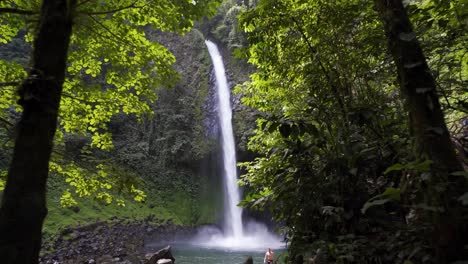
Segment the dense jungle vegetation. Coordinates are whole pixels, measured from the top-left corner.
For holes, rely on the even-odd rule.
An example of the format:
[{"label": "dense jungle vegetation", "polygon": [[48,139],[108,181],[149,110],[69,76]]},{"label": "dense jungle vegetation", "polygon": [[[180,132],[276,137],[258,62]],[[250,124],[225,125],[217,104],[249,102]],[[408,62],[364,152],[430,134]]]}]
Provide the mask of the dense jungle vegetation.
[{"label": "dense jungle vegetation", "polygon": [[[120,212],[144,218],[155,214],[159,222],[174,221],[178,224],[195,225],[216,222],[220,204],[208,194],[212,186],[219,185],[203,164],[217,164],[216,125],[206,123],[215,111],[210,101],[210,62],[204,46],[204,38],[214,39],[224,47],[224,53],[237,56],[227,60],[230,81],[235,85],[234,122],[242,175],[239,181],[246,193],[242,206],[253,209],[270,211],[288,242],[288,260],[293,263],[310,262],[316,251],[315,263],[461,263],[468,260],[468,190],[467,186],[468,122],[468,55],[467,50],[468,2],[464,0],[196,0],[156,1],[148,0],[94,1],[86,0],[0,0],[0,185],[2,200],[0,212],[0,258],[3,263],[37,263],[47,203],[53,220],[72,214],[76,208],[86,211],[96,205],[112,204],[91,213],[104,219]],[[54,230],[60,228],[46,223],[45,227]],[[73,209],[59,209],[59,205]]]}]

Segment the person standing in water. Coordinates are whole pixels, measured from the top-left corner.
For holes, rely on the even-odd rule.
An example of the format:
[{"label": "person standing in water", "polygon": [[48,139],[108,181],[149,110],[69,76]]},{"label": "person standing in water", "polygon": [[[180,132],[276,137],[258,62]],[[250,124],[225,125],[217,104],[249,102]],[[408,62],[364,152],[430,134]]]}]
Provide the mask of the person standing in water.
[{"label": "person standing in water", "polygon": [[264,264],[273,264],[274,254],[274,252],[270,249],[272,248],[268,248],[268,250],[265,254],[264,260]]}]

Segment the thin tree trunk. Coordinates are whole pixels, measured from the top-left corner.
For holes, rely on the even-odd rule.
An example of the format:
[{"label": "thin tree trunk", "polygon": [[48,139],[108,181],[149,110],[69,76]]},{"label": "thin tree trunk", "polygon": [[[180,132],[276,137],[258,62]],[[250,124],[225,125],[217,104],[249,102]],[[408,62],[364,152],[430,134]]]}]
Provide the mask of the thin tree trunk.
[{"label": "thin tree trunk", "polygon": [[465,254],[463,247],[468,241],[468,236],[464,236],[466,229],[460,215],[462,208],[460,204],[456,199],[464,192],[464,183],[450,176],[450,172],[464,170],[457,156],[447,128],[436,91],[436,83],[431,73],[421,47],[417,39],[408,16],[401,0],[375,0],[375,6],[381,17],[387,36],[389,49],[396,65],[401,92],[405,99],[406,107],[409,112],[411,132],[415,139],[416,154],[419,159],[429,159],[433,161],[431,185],[447,185],[446,190],[439,194],[432,189],[432,194],[428,189],[422,190],[425,194],[427,199],[443,207],[445,211],[435,215],[434,231],[432,237],[438,259],[436,263],[450,263]]},{"label": "thin tree trunk", "polygon": [[67,54],[72,28],[72,14],[76,4],[76,0],[43,0],[40,20],[34,43],[32,58],[32,68],[19,89],[20,99],[19,103],[23,106],[22,117],[18,124],[13,157],[9,170],[0,211],[0,262],[7,264],[37,264],[41,244],[41,232],[44,219],[47,213],[46,202],[46,183],[48,175],[48,165],[53,143],[57,122],[58,111],[65,73]]}]

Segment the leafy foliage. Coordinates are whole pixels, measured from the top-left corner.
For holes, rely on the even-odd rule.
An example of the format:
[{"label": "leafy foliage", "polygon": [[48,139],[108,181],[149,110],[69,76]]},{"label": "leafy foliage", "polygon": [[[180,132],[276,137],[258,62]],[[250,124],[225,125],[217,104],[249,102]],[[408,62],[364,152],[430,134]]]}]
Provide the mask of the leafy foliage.
[{"label": "leafy foliage", "polygon": [[[217,2],[208,0],[194,1],[181,0],[171,1],[126,0],[122,1],[104,1],[97,4],[91,1],[82,1],[78,3],[74,21],[73,33],[69,51],[67,75],[64,85],[60,107],[60,127],[56,137],[58,149],[64,145],[63,137],[70,134],[81,136],[87,136],[91,138],[90,146],[102,150],[113,149],[112,136],[108,131],[108,124],[115,115],[121,113],[135,115],[140,121],[143,116],[152,113],[151,104],[157,99],[156,90],[162,87],[172,87],[176,74],[171,65],[175,62],[174,56],[158,42],[149,40],[148,33],[155,30],[175,32],[181,34],[187,32],[193,25],[194,21],[206,15],[212,15]],[[27,13],[15,12],[3,14],[0,18],[1,43],[22,42],[18,37],[30,42],[33,36],[41,1],[17,1],[1,1],[0,8],[22,10]],[[61,155],[55,155],[51,163],[51,169],[63,174],[79,196],[89,195],[93,194],[107,201],[112,201],[111,195],[107,190],[116,183],[105,180],[103,165],[98,165],[89,172],[76,166],[73,162],[68,164],[61,160]],[[16,87],[24,77],[27,66],[18,64],[13,57],[12,61],[0,60],[0,82],[2,86],[0,90],[0,116],[6,124],[14,122],[15,112],[20,110],[16,104]],[[139,200],[143,200],[143,196],[131,183],[126,189]],[[17,35],[25,30],[26,34]],[[2,129],[6,129],[7,125],[2,125]]]},{"label": "leafy foliage", "polygon": [[[429,244],[421,235],[431,229],[431,221],[420,218],[428,211],[436,210],[421,192],[436,193],[439,186],[426,187],[430,161],[417,161],[413,155],[404,106],[401,102],[397,88],[394,67],[386,51],[386,40],[382,26],[371,2],[358,0],[346,1],[287,1],[263,0],[255,7],[241,14],[239,24],[247,33],[248,48],[236,51],[259,69],[251,77],[251,81],[237,87],[237,91],[243,94],[243,103],[261,112],[255,135],[250,139],[249,148],[261,155],[253,161],[240,164],[248,171],[242,176],[241,183],[252,191],[241,204],[261,209],[271,208],[277,221],[285,224],[284,230],[290,243],[291,256],[307,253],[303,250],[316,241],[323,240],[325,244],[319,245],[336,263],[393,263],[396,259],[419,262],[430,261]],[[460,50],[466,51],[466,32],[461,31],[460,19],[464,18],[463,2],[428,1],[407,1],[417,28],[422,28],[421,37],[428,54],[430,64],[439,70],[438,81],[445,96],[449,119],[462,116],[463,110],[454,108],[454,101],[464,102],[462,83],[466,82],[464,75],[463,56],[457,55]],[[394,237],[395,230],[401,230],[401,235]],[[416,246],[411,245],[412,239],[418,241]],[[410,220],[402,222],[405,216]],[[453,61],[454,67],[447,66]],[[335,245],[333,249],[326,245]],[[404,252],[399,256],[395,252]]]},{"label": "leafy foliage", "polygon": [[246,42],[244,32],[238,28],[238,15],[247,10],[248,6],[253,5],[249,1],[239,0],[224,0],[218,8],[215,16],[209,20],[204,22],[199,26],[207,37],[216,39],[220,43],[227,47],[232,52],[235,48],[246,47]]}]

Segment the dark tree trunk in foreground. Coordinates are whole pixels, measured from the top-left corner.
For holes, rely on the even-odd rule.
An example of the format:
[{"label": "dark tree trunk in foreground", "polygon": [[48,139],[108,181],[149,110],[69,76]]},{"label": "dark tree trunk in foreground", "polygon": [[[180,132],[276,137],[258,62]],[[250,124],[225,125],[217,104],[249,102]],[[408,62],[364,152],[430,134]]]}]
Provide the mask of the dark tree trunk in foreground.
[{"label": "dark tree trunk in foreground", "polygon": [[23,108],[21,119],[18,124],[13,157],[9,169],[6,187],[4,191],[0,212],[0,262],[6,264],[31,264],[38,263],[38,258],[41,245],[41,232],[44,219],[47,213],[46,202],[46,183],[48,175],[48,164],[51,153],[54,134],[56,129],[58,112],[66,65],[67,52],[71,34],[72,24],[72,14],[76,4],[76,0],[43,0],[41,14],[33,49],[31,69],[26,80],[22,84],[19,91],[21,104]]},{"label": "dark tree trunk in foreground", "polygon": [[432,206],[441,206],[445,211],[434,215],[434,231],[432,238],[438,259],[436,263],[449,263],[465,255],[463,247],[468,241],[465,224],[460,215],[463,209],[460,203],[456,200],[465,190],[462,178],[450,176],[450,172],[463,170],[462,166],[453,147],[436,91],[436,83],[431,73],[420,45],[401,0],[375,0],[375,6],[381,17],[387,36],[389,49],[396,63],[401,92],[405,99],[406,106],[410,117],[410,128],[416,142],[416,156],[421,159],[428,159],[433,160],[430,185],[446,184],[447,188],[441,193],[434,192],[430,193],[430,189],[423,190],[426,194],[426,200],[432,199]]}]

